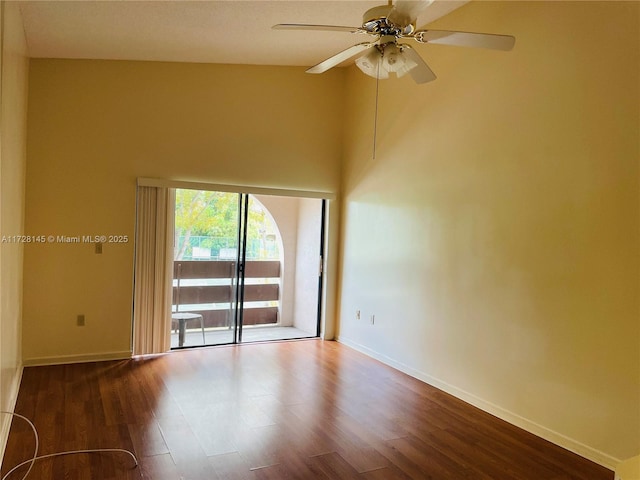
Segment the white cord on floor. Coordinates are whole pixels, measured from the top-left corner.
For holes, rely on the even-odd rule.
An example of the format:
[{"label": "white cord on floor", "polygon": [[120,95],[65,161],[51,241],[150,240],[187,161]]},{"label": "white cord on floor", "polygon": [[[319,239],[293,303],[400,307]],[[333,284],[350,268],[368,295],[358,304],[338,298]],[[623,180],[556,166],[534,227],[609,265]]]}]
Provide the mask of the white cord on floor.
[{"label": "white cord on floor", "polygon": [[101,449],[93,449],[83,450],[67,451],[40,456],[38,456],[39,442],[39,437],[35,426],[28,418],[16,413],[5,411],[0,411],[0,413],[9,415],[20,418],[28,423],[34,433],[35,444],[34,455],[31,459],[25,461],[17,465],[7,472],[0,480],[5,480],[14,472],[23,466],[30,464],[29,468],[21,480],[25,480],[31,471],[34,465],[37,460],[59,456],[75,454],[90,453],[110,452],[125,453],[131,456],[135,464],[133,468],[138,467],[138,462],[136,456],[131,451],[117,448]]}]

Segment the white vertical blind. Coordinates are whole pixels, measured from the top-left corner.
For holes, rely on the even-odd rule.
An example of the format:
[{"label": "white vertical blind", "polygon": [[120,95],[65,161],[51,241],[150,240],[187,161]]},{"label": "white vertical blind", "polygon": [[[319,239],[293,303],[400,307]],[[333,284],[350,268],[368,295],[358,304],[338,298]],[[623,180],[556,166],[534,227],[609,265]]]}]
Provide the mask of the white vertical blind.
[{"label": "white vertical blind", "polygon": [[170,350],[170,334],[173,264],[173,246],[175,189],[160,187],[139,186],[137,193],[137,208],[134,289],[133,350],[134,355],[161,353]]}]

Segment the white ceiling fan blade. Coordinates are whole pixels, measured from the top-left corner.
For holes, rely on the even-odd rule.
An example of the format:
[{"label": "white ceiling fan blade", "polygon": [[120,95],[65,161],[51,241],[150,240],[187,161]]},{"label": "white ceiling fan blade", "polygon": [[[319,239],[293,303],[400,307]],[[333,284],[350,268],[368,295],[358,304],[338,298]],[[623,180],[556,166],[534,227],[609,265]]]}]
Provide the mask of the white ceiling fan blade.
[{"label": "white ceiling fan blade", "polygon": [[349,60],[357,56],[364,51],[370,48],[373,48],[374,44],[372,43],[361,43],[348,48],[312,67],[305,71],[308,73],[312,73],[317,74],[322,73],[341,63]]},{"label": "white ceiling fan blade", "polygon": [[393,7],[387,18],[392,23],[396,26],[402,28],[415,23],[418,16],[425,8],[431,4],[434,0],[397,0],[397,2]]},{"label": "white ceiling fan blade", "polygon": [[435,74],[416,51],[408,45],[402,45],[402,53],[407,57],[418,65],[414,67],[408,72],[416,83],[420,84],[435,80],[437,78]]},{"label": "white ceiling fan blade", "polygon": [[351,33],[367,33],[366,31],[359,27],[328,25],[300,24],[277,24],[272,26],[272,29],[285,30],[303,30],[326,31],[335,31]]},{"label": "white ceiling fan blade", "polygon": [[433,30],[419,30],[414,33],[415,39],[422,43],[431,43],[457,46],[476,47],[507,51],[512,49],[515,43],[515,37],[509,35],[505,35],[465,32],[455,31]]}]

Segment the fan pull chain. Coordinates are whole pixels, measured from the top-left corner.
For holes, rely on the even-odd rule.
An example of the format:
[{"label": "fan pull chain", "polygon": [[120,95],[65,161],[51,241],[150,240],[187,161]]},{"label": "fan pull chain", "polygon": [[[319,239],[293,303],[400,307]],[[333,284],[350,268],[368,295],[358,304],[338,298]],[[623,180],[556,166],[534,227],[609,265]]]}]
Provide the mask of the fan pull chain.
[{"label": "fan pull chain", "polygon": [[376,157],[376,149],[377,127],[378,114],[379,80],[379,76],[380,64],[382,60],[380,59],[377,64],[376,84],[375,107],[374,119],[373,152],[373,157],[374,161]]}]

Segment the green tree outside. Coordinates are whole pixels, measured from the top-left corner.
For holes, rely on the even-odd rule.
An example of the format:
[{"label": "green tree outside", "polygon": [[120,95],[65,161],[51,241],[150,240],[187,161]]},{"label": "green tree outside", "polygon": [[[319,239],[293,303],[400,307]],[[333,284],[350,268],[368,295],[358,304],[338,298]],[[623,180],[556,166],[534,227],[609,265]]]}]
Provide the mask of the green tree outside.
[{"label": "green tree outside", "polygon": [[[239,194],[224,192],[182,189],[176,189],[175,226],[175,234],[176,238],[174,254],[174,260],[181,260],[192,255],[192,240],[197,239],[199,247],[211,250],[211,257],[217,257],[221,249],[225,248],[230,249],[237,248],[238,206]],[[250,196],[249,201],[247,234],[248,252],[247,256],[258,259],[279,258],[275,240],[277,229],[260,203],[254,198]]]}]

